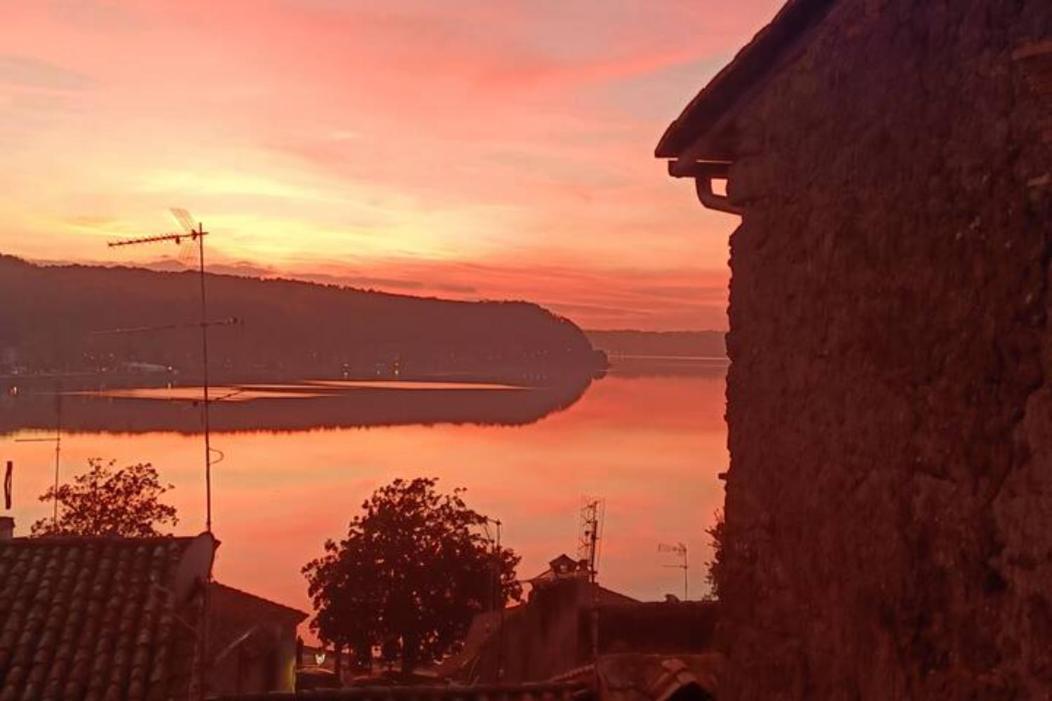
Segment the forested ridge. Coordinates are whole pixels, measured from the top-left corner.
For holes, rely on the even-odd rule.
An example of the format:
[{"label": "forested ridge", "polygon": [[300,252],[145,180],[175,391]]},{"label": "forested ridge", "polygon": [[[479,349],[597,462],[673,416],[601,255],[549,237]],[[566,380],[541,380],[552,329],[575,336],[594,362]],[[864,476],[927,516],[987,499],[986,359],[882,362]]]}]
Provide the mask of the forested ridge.
[{"label": "forested ridge", "polygon": [[[529,302],[468,302],[415,297],[283,279],[263,279],[207,274],[209,320],[237,319],[239,323],[214,327],[209,330],[211,367],[219,377],[327,375],[408,377],[444,374],[514,379],[567,370],[589,370],[603,363],[581,330],[570,321]],[[135,268],[74,265],[42,266],[9,256],[0,256],[0,372],[38,373],[79,371],[114,372],[131,367],[166,366],[185,378],[199,372],[201,348],[197,324],[200,319],[199,276],[193,272],[158,272]]]}]

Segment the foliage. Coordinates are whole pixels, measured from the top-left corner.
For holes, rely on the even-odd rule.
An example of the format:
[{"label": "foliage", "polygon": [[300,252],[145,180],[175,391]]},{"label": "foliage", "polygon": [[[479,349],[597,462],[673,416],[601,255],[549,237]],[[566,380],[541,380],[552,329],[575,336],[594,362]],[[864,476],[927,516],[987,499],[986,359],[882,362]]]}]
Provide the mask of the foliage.
[{"label": "foliage", "polygon": [[509,549],[496,550],[482,532],[488,519],[465,506],[462,488],[445,495],[436,492],[436,478],[418,478],[408,481],[399,479],[375,491],[362,505],[364,513],[351,520],[345,540],[325,542],[325,555],[303,567],[316,613],[311,625],[322,640],[342,647],[349,646],[362,662],[369,659],[373,645],[379,646],[385,662],[401,661],[402,671],[411,671],[417,664],[434,661],[453,650],[466,633],[474,614],[521,598],[522,590],[514,574],[520,558]]},{"label": "foliage", "polygon": [[705,530],[710,535],[713,552],[713,558],[706,563],[706,580],[710,588],[710,597],[718,600],[720,596],[720,585],[722,568],[724,560],[724,536],[725,520],[722,510],[716,510],[714,524]]},{"label": "foliage", "polygon": [[50,488],[39,498],[43,502],[51,502],[57,498],[59,504],[57,524],[50,518],[40,519],[31,526],[31,535],[114,535],[128,537],[144,537],[162,535],[158,530],[158,526],[175,526],[178,522],[175,507],[161,503],[160,498],[173,486],[161,484],[156,469],[149,463],[141,463],[115,470],[115,461],[104,463],[100,458],[88,459],[89,469],[85,473],[75,476],[73,482]]}]

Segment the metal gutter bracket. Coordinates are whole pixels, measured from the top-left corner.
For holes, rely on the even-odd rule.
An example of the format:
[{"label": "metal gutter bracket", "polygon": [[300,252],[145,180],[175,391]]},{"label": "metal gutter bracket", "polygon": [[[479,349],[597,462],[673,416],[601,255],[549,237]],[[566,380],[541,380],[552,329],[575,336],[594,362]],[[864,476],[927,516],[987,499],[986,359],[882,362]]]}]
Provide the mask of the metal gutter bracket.
[{"label": "metal gutter bracket", "polygon": [[669,174],[673,177],[692,177],[695,181],[697,196],[702,205],[709,209],[742,216],[745,212],[743,207],[733,204],[727,196],[716,194],[713,188],[713,180],[717,179],[728,180],[731,163],[726,161],[705,161],[685,162],[681,160],[669,161]]}]

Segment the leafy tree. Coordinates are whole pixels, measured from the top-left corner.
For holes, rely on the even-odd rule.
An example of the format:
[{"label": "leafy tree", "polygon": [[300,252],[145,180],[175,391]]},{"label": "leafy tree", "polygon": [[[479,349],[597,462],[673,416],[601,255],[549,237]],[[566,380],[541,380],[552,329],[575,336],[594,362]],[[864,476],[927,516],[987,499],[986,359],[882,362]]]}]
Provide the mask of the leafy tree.
[{"label": "leafy tree", "polygon": [[362,505],[364,513],[351,520],[346,538],[337,543],[329,539],[325,544],[325,555],[308,563],[303,569],[317,615],[310,624],[321,639],[342,648],[348,645],[362,663],[369,659],[373,645],[379,646],[382,658],[389,662],[400,661],[402,672],[410,672],[417,664],[435,661],[454,649],[464,637],[475,613],[504,605],[510,600],[521,600],[522,590],[514,574],[520,558],[510,549],[495,549],[482,532],[488,519],[467,507],[462,497],[464,489],[455,489],[452,494],[438,494],[434,478],[418,478],[408,481],[399,479],[375,491]]},{"label": "leafy tree", "polygon": [[706,579],[710,587],[709,597],[716,600],[720,599],[720,585],[725,561],[724,548],[724,538],[725,520],[722,510],[717,510],[714,515],[714,524],[705,530],[710,537],[713,550],[713,558],[706,563],[707,568]]},{"label": "leafy tree", "polygon": [[161,484],[157,470],[149,463],[141,463],[115,470],[115,461],[104,462],[98,458],[88,459],[89,469],[85,473],[75,476],[73,482],[50,488],[39,498],[43,502],[58,500],[59,506],[57,524],[50,518],[40,519],[31,526],[31,535],[113,535],[129,537],[144,537],[161,535],[157,527],[166,525],[175,526],[178,522],[175,507],[161,503],[160,498],[173,486]]}]

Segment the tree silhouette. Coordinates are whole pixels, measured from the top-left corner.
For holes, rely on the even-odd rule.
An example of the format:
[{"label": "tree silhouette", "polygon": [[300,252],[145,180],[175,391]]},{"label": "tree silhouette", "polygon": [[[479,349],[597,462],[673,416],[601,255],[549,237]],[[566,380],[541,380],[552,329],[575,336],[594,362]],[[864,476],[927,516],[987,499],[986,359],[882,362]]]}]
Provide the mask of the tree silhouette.
[{"label": "tree silhouette", "polygon": [[40,498],[41,502],[59,501],[59,517],[57,523],[50,518],[40,519],[31,526],[33,536],[54,535],[112,535],[128,537],[145,537],[162,535],[157,528],[164,525],[175,526],[178,521],[175,507],[159,502],[159,498],[173,486],[161,484],[156,469],[149,463],[141,463],[115,470],[115,461],[104,462],[98,458],[90,458],[88,471],[74,477],[73,483],[49,488]]},{"label": "tree silhouette", "polygon": [[444,495],[436,492],[436,478],[418,478],[408,481],[399,479],[377,490],[362,506],[364,514],[353,517],[345,540],[325,542],[326,554],[303,567],[316,613],[310,625],[322,640],[342,648],[348,645],[362,663],[370,658],[372,646],[379,646],[383,659],[389,662],[400,661],[402,672],[410,672],[417,664],[433,662],[454,649],[463,638],[475,613],[520,599],[522,591],[514,572],[520,558],[509,549],[492,547],[481,531],[489,519],[468,508],[462,498],[463,488]]},{"label": "tree silhouette", "polygon": [[725,518],[722,510],[717,510],[714,514],[714,521],[712,525],[705,529],[711,540],[710,541],[713,551],[712,559],[707,562],[706,580],[710,587],[708,598],[716,600],[720,599],[722,577],[725,566]]}]

